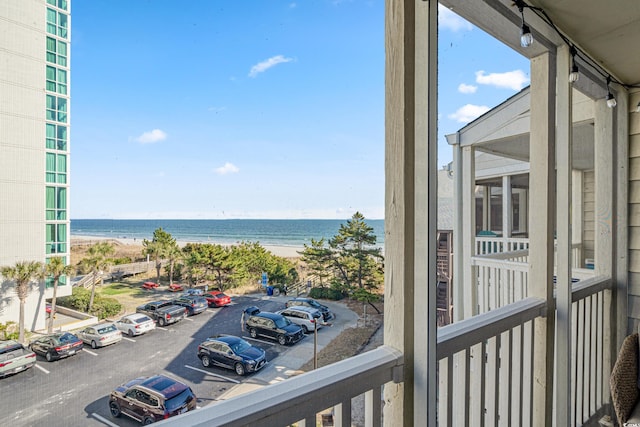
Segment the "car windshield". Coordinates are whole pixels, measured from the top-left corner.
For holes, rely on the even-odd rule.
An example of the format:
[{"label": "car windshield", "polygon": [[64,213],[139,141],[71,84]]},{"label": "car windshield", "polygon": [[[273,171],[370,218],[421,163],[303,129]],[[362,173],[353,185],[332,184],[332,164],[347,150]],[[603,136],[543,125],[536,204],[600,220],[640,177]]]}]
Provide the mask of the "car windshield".
[{"label": "car windshield", "polygon": [[314,307],[315,308],[320,308],[322,307],[319,303],[314,300],[309,300],[308,302],[310,306]]},{"label": "car windshield", "polygon": [[105,334],[116,330],[116,327],[113,325],[107,325],[103,327],[99,329],[98,328],[98,333],[101,334]]},{"label": "car windshield", "polygon": [[289,320],[285,317],[280,317],[282,318],[277,318],[275,321],[277,327],[279,328],[283,328],[291,324],[290,320]]},{"label": "car windshield", "polygon": [[186,403],[191,401],[195,397],[189,387],[182,392],[175,396],[165,401],[165,408],[167,411],[172,412]]},{"label": "car windshield", "polygon": [[234,353],[238,354],[243,352],[252,346],[247,342],[243,340],[242,340],[230,346]]},{"label": "car windshield", "polygon": [[137,323],[141,323],[146,322],[152,319],[148,318],[149,317],[139,317],[141,318],[136,318],[135,321]]},{"label": "car windshield", "polygon": [[71,342],[76,340],[76,337],[73,335],[69,333],[65,333],[59,337],[59,341],[63,343],[67,342]]}]

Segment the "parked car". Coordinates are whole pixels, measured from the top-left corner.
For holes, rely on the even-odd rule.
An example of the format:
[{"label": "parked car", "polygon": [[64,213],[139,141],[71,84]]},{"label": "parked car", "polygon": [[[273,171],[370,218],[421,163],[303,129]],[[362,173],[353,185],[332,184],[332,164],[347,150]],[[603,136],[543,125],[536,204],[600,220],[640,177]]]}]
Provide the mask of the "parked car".
[{"label": "parked car", "polygon": [[183,291],[184,288],[183,285],[174,283],[169,285],[168,290],[171,292],[179,292]]},{"label": "parked car", "polygon": [[177,322],[183,318],[187,317],[188,313],[185,307],[179,305],[175,305],[172,301],[153,301],[155,302],[150,302],[136,308],[136,312],[146,314],[157,322],[160,327]]},{"label": "parked car", "polygon": [[198,314],[206,310],[208,306],[208,302],[204,297],[198,296],[183,296],[173,300],[173,304],[185,307],[187,310],[189,315],[193,315]]},{"label": "parked car", "polygon": [[9,340],[7,341],[0,341],[0,378],[26,370],[34,366],[36,362],[36,354],[32,351],[27,349],[21,344],[13,340]]},{"label": "parked car", "polygon": [[239,375],[257,371],[266,365],[266,354],[264,350],[258,347],[253,346],[243,339],[235,336],[223,336],[215,338],[210,338],[203,342],[199,345],[197,354],[205,368],[214,365],[229,369],[233,369]]},{"label": "parked car", "polygon": [[153,319],[146,315],[141,313],[136,313],[132,314],[126,315],[114,323],[117,329],[131,337],[143,334],[154,329],[155,329],[155,323]]},{"label": "parked car", "polygon": [[77,352],[83,348],[83,342],[75,335],[68,332],[59,332],[40,337],[30,343],[30,349],[37,354],[44,357],[49,362],[76,354]]},{"label": "parked car", "polygon": [[206,299],[210,307],[220,307],[229,305],[231,302],[231,297],[220,291],[211,291],[203,295]]},{"label": "parked car", "polygon": [[282,315],[269,312],[259,312],[254,314],[246,316],[245,330],[247,330],[252,338],[256,338],[259,336],[277,340],[279,344],[283,345],[288,344],[294,344],[304,337],[303,329],[298,325],[294,324]]},{"label": "parked car", "polygon": [[280,314],[288,319],[293,323],[302,327],[305,333],[311,332],[321,328],[324,323],[322,313],[317,309],[305,306],[294,306],[281,310],[275,313]]},{"label": "parked car", "polygon": [[122,334],[113,323],[101,323],[93,326],[87,327],[76,334],[85,344],[90,344],[93,349],[120,342],[122,338]]},{"label": "parked car", "polygon": [[321,304],[312,298],[307,298],[299,297],[286,301],[286,308],[297,306],[305,306],[317,309],[323,314],[323,318],[325,322],[335,318],[335,314],[325,305]]},{"label": "parked car", "polygon": [[123,384],[111,392],[109,399],[109,409],[112,416],[116,418],[123,414],[140,422],[145,425],[187,412],[196,408],[197,399],[190,387],[179,381],[163,375],[156,375],[149,377],[140,377]]},{"label": "parked car", "polygon": [[159,286],[159,284],[154,282],[144,282],[142,286],[143,289],[152,290],[157,289]]},{"label": "parked car", "polygon": [[204,291],[202,289],[198,289],[188,288],[183,294],[183,296],[202,296],[204,295]]}]

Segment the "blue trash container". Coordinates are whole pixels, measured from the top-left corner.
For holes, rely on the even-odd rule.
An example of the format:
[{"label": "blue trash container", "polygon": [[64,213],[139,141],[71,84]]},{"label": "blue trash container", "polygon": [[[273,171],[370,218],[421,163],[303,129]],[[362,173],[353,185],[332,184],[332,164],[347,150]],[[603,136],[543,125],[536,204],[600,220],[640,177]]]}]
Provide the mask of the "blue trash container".
[{"label": "blue trash container", "polygon": [[273,294],[273,286],[267,286],[267,294],[268,296],[272,296]]}]

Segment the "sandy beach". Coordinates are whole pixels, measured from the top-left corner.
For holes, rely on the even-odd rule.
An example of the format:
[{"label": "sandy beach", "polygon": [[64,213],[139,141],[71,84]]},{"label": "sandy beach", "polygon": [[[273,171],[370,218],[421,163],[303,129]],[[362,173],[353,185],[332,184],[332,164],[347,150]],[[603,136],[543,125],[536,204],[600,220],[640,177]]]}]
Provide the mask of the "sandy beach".
[{"label": "sandy beach", "polygon": [[[116,241],[123,245],[138,246],[142,249],[142,242],[140,239],[128,238],[117,238],[92,236],[72,235],[71,238],[71,245],[73,246],[75,241],[77,243],[81,241],[82,243],[86,244],[90,242],[97,242],[106,240],[111,241]],[[303,247],[269,245],[261,244],[261,246],[275,255],[286,258],[299,258],[301,254],[297,253],[305,248]],[[176,241],[182,247],[188,243],[204,243],[200,242]]]}]

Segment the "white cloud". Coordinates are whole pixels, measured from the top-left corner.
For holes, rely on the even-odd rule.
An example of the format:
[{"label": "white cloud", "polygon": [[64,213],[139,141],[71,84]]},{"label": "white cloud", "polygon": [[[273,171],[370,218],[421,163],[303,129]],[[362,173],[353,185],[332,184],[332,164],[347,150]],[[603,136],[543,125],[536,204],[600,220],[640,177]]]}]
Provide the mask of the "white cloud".
[{"label": "white cloud", "polygon": [[519,90],[526,86],[529,82],[529,79],[522,70],[517,70],[501,73],[491,73],[487,75],[485,71],[481,70],[476,72],[476,83],[494,86],[500,88],[506,88],[514,90]]},{"label": "white cloud", "polygon": [[227,161],[224,165],[215,169],[214,172],[220,175],[225,175],[231,173],[237,173],[239,172],[239,168],[231,163]]},{"label": "white cloud", "polygon": [[474,27],[470,23],[459,16],[453,12],[449,9],[439,4],[438,7],[438,24],[440,28],[444,29],[448,29],[454,32],[462,30],[470,31]]},{"label": "white cloud", "polygon": [[167,134],[163,131],[159,129],[154,129],[154,130],[146,132],[139,136],[133,139],[143,144],[155,143],[161,141],[165,140],[167,138]]},{"label": "white cloud", "polygon": [[470,104],[467,104],[462,107],[458,109],[455,113],[448,115],[448,118],[455,120],[461,123],[467,123],[473,120],[486,112],[490,110],[490,108],[486,106],[482,106]]},{"label": "white cloud", "polygon": [[458,91],[461,93],[466,94],[472,94],[476,92],[477,90],[477,86],[464,84],[465,83],[461,83],[458,87]]},{"label": "white cloud", "polygon": [[287,58],[282,55],[277,55],[261,62],[257,64],[252,67],[249,73],[249,77],[255,78],[258,74],[263,72],[276,65],[281,63],[285,63],[289,62],[293,60],[292,58]]}]

